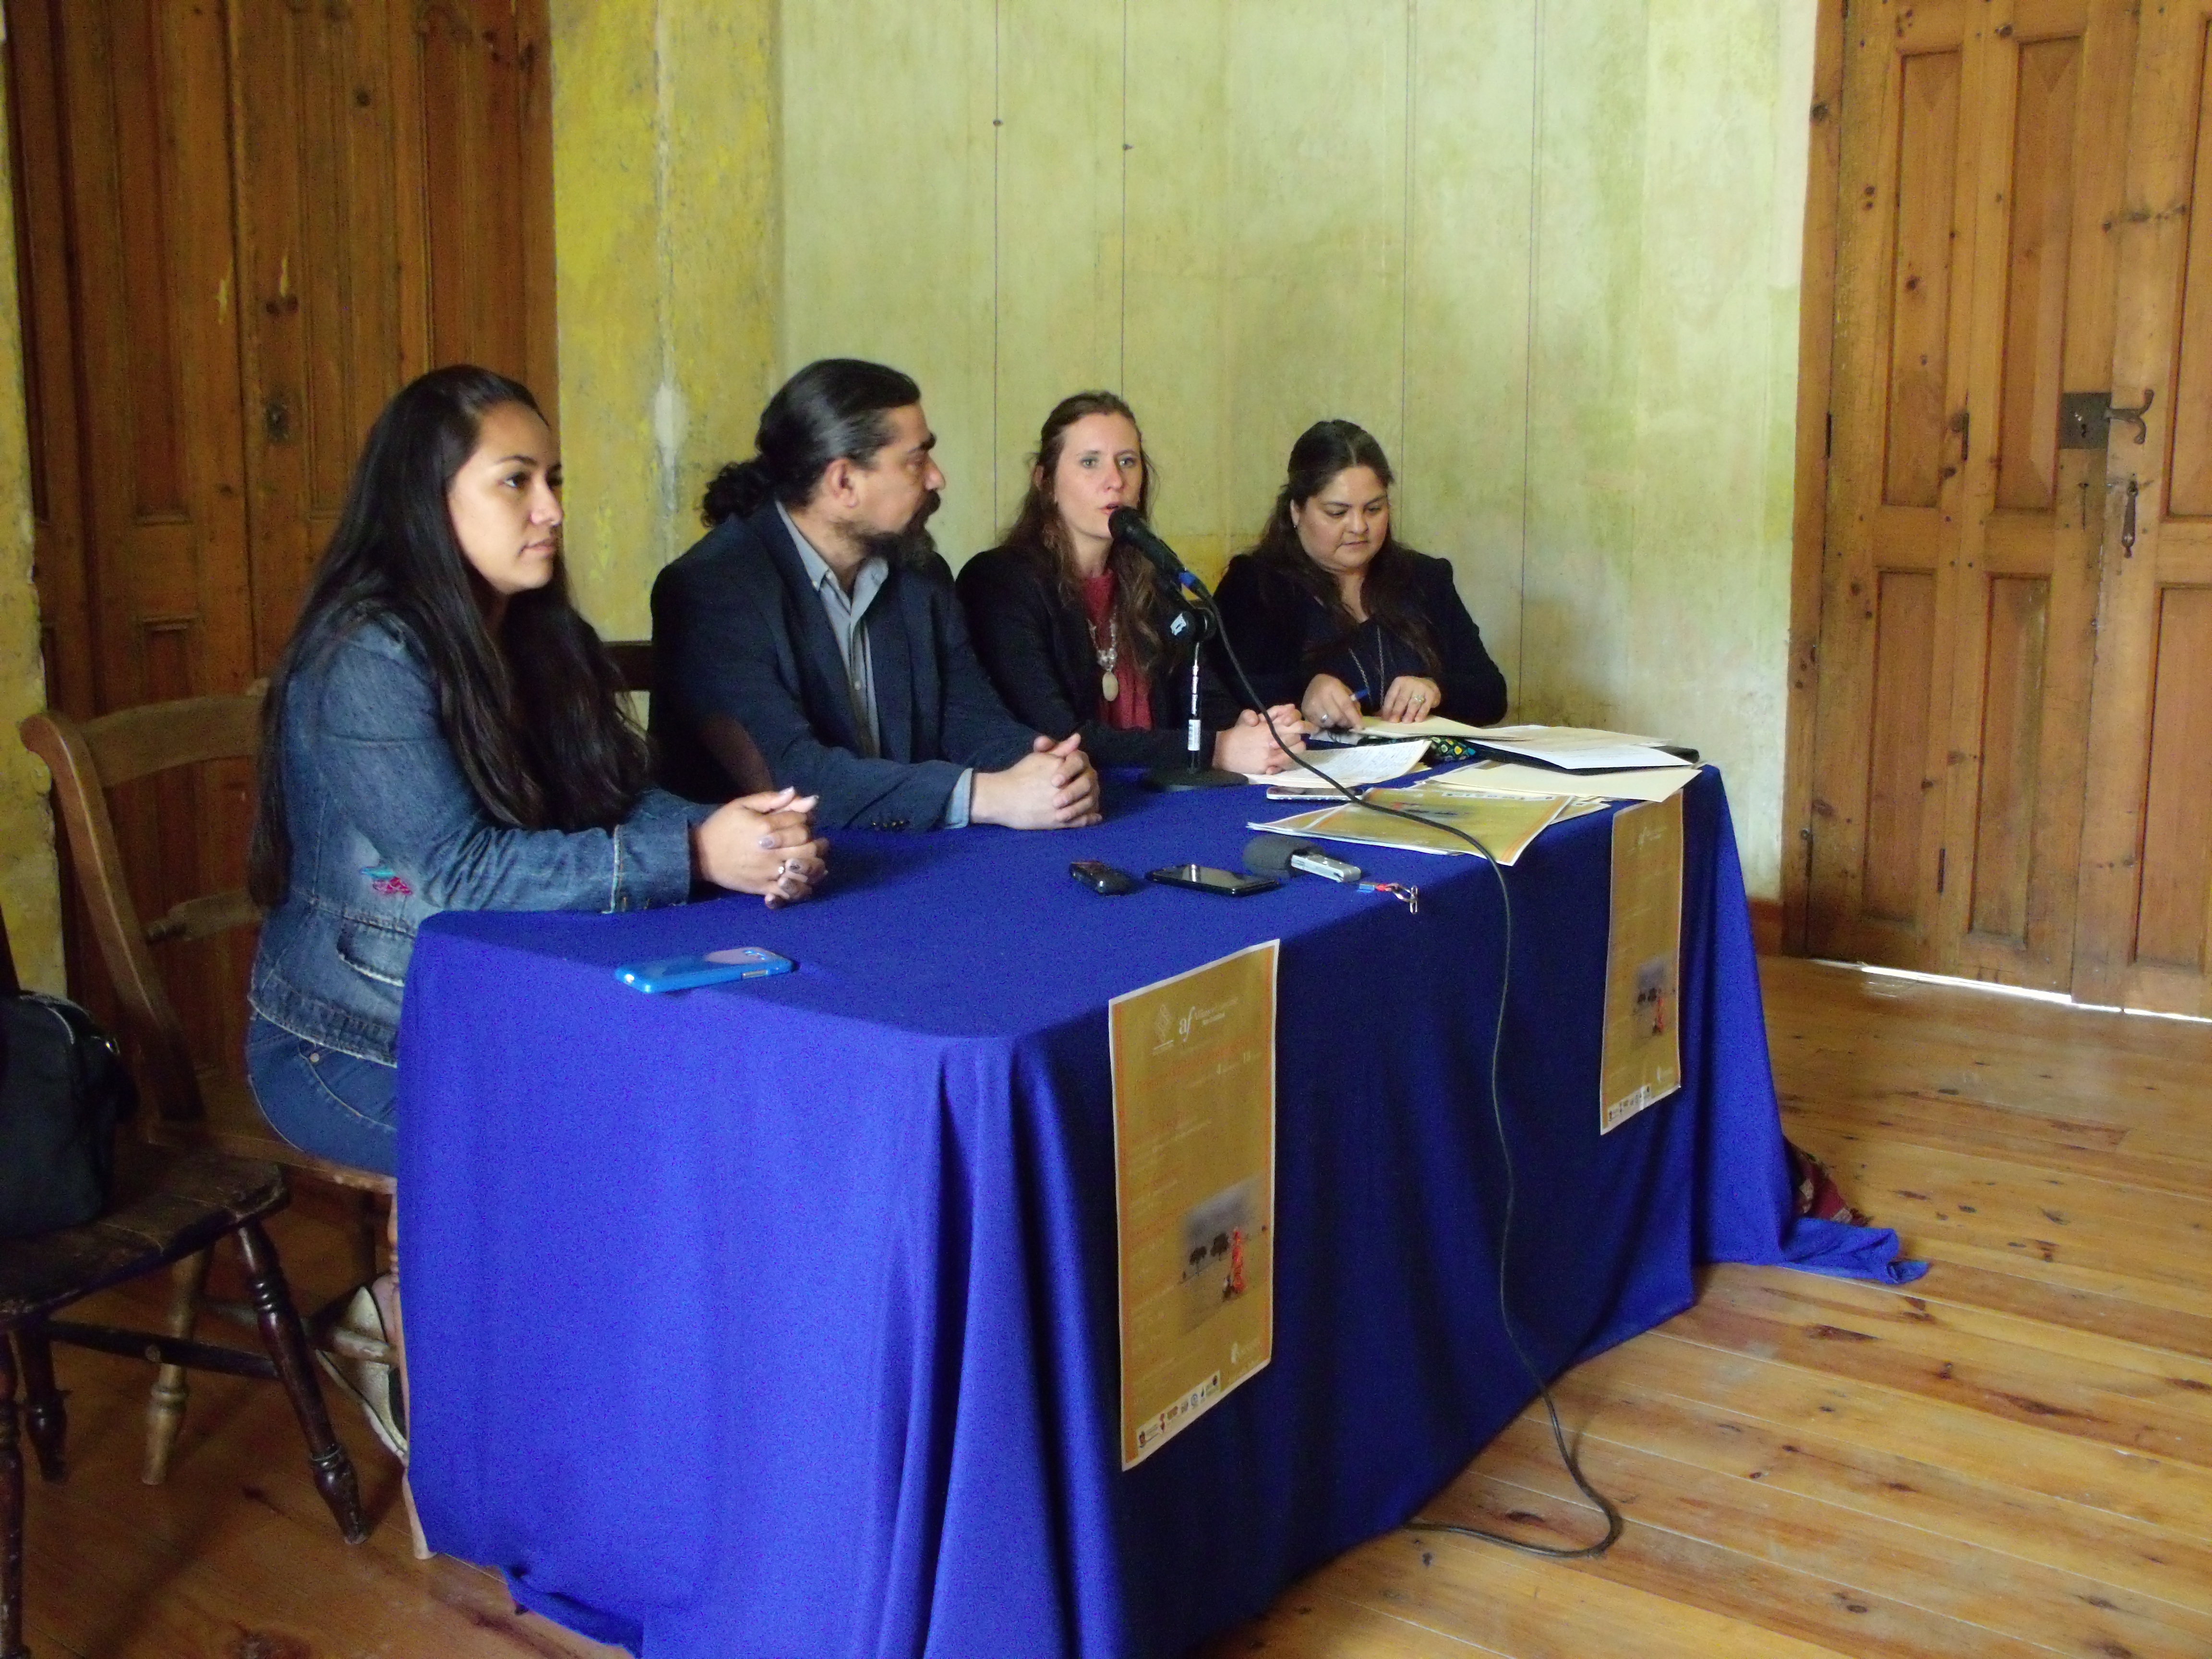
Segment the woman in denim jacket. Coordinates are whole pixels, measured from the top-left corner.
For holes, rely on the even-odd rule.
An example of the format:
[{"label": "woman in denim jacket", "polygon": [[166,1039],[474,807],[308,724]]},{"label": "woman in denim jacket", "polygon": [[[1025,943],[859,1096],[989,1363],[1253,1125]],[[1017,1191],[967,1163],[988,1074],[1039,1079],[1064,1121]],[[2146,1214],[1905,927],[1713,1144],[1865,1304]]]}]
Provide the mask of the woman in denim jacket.
[{"label": "woman in denim jacket", "polygon": [[805,897],[825,869],[809,801],[784,790],[708,808],[648,787],[648,755],[597,635],[571,605],[560,560],[560,465],[553,439],[528,390],[504,377],[464,365],[425,374],[398,393],[377,420],[265,702],[261,785],[248,884],[267,910],[252,975],[248,1073],[263,1112],[287,1140],[324,1157],[389,1174],[396,1168],[395,1031],[416,927],[439,908],[619,910],[683,902],[696,882],[763,896],[771,905]]}]

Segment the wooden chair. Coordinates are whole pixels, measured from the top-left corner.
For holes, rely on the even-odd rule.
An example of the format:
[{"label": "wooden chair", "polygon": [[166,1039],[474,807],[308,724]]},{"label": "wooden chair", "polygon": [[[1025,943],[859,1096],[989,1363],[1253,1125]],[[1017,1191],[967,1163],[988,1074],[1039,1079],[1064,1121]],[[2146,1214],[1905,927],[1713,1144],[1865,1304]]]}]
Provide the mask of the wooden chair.
[{"label": "wooden chair", "polygon": [[[65,1473],[66,1411],[53,1376],[50,1344],[61,1341],[130,1356],[156,1354],[166,1367],[192,1366],[282,1382],[307,1442],[315,1483],[348,1542],[360,1542],[368,1533],[354,1468],[332,1431],[277,1255],[260,1224],[289,1201],[283,1171],[274,1165],[204,1151],[168,1157],[128,1146],[119,1150],[117,1197],[107,1213],[88,1224],[25,1239],[0,1242],[0,1659],[28,1659],[22,1640],[23,1469],[17,1434],[16,1368],[10,1345],[21,1354],[26,1425],[45,1480],[59,1482]],[[95,1292],[208,1252],[226,1237],[237,1240],[266,1354],[196,1342],[185,1337],[53,1319],[52,1314]],[[0,992],[13,993],[18,986],[3,921],[0,919]]]},{"label": "wooden chair", "polygon": [[[150,923],[143,923],[126,882],[106,792],[136,781],[204,763],[256,757],[262,697],[258,688],[241,694],[186,699],[126,708],[81,724],[52,709],[30,716],[20,728],[25,744],[46,763],[54,778],[54,798],[100,952],[119,1000],[121,1034],[150,1110],[141,1113],[144,1139],[163,1147],[217,1152],[280,1165],[358,1194],[354,1268],[356,1283],[374,1278],[379,1270],[377,1200],[393,1197],[392,1177],[315,1157],[287,1144],[266,1124],[242,1074],[194,1066],[183,1028],[149,946],[167,940],[203,939],[258,921],[258,912],[243,890],[190,897]],[[164,1364],[151,1396],[143,1480],[162,1482],[189,1394],[182,1367]],[[170,1341],[189,1341],[201,1310],[208,1257],[204,1249],[178,1261],[166,1334]],[[319,1341],[353,1356],[398,1363],[393,1349],[331,1330],[337,1304],[313,1320]]]},{"label": "wooden chair", "polygon": [[[775,787],[771,769],[749,732],[733,720],[709,721],[705,734],[708,745],[727,769],[739,795],[766,792]],[[655,660],[653,642],[649,640],[603,641],[603,647],[616,666],[625,692],[648,698],[654,691]]]},{"label": "wooden chair", "polygon": [[649,696],[653,690],[654,648],[652,640],[604,641],[604,648],[615,665],[622,679],[623,690],[633,694]]}]

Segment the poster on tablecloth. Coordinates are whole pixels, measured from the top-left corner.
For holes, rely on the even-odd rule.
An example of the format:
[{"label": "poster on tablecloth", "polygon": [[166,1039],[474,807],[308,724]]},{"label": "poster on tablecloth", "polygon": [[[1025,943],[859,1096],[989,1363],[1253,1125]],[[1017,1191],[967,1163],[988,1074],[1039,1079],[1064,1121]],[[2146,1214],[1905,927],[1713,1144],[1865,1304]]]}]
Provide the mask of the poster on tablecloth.
[{"label": "poster on tablecloth", "polygon": [[1121,1467],[1133,1468],[1271,1359],[1273,1306],[1276,984],[1279,941],[1268,941],[1114,1000],[1109,1007],[1118,1226]]},{"label": "poster on tablecloth", "polygon": [[1680,1087],[1680,969],[1683,850],[1682,797],[1679,793],[1663,800],[1622,809],[1613,819],[1610,919],[1601,1078],[1601,1133],[1607,1133]]}]

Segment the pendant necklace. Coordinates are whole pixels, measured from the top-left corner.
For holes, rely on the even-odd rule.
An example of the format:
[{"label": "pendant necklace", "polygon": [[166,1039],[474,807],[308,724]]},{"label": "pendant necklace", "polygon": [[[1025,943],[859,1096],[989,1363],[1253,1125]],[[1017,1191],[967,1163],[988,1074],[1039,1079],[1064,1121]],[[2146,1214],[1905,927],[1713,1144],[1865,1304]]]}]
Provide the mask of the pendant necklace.
[{"label": "pendant necklace", "polygon": [[1101,673],[1100,685],[1102,698],[1109,706],[1118,701],[1121,687],[1115,671],[1118,660],[1118,628],[1116,619],[1109,614],[1108,642],[1103,647],[1098,645],[1095,623],[1091,628],[1091,639]]}]

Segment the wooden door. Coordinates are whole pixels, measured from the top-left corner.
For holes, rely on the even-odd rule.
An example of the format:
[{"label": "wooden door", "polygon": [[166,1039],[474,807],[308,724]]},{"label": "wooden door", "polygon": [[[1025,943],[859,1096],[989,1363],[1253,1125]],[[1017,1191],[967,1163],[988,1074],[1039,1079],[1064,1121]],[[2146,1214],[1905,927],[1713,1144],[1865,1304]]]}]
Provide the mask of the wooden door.
[{"label": "wooden door", "polygon": [[[366,425],[392,391],[434,362],[472,359],[526,379],[553,409],[550,142],[544,0],[353,0],[344,6],[261,0],[5,0],[40,594],[51,702],[81,718],[155,699],[238,690],[266,672],[288,637],[307,574],[329,531]],[[252,804],[246,768],[216,767],[124,792],[117,822],[141,913],[158,915],[179,896],[239,884]],[[159,946],[165,975],[203,1063],[236,1066],[252,939]],[[71,928],[71,977],[100,1000],[82,929]]]},{"label": "wooden door", "polygon": [[1856,0],[1846,15],[1832,441],[1814,737],[1808,939],[1815,951],[2049,988],[2069,982],[2103,485],[2100,455],[2060,445],[2061,393],[2106,384],[2113,331],[2114,252],[2135,29],[2127,0]]},{"label": "wooden door", "polygon": [[2212,103],[2207,100],[2209,6],[2202,0],[2166,0],[2145,8],[2120,246],[2120,325],[2113,361],[2113,396],[2129,405],[2148,403],[2142,427],[2116,423],[2110,436],[2111,492],[2091,730],[2076,994],[2085,1000],[2196,1014],[2212,1014]]},{"label": "wooden door", "polygon": [[257,663],[265,670],[289,635],[307,574],[335,523],[361,438],[385,401],[407,380],[435,364],[471,361],[521,379],[554,411],[549,78],[543,70],[544,30],[509,0],[424,4],[416,0],[356,0],[348,6],[301,6],[294,0],[230,0],[239,208],[235,236],[243,295],[244,428],[252,509],[249,518]]}]

